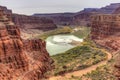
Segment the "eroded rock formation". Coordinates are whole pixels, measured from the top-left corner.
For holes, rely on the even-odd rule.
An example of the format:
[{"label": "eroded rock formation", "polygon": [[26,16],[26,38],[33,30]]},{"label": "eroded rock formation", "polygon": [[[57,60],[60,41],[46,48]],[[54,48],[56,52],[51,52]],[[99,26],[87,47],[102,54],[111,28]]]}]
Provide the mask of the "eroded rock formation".
[{"label": "eroded rock formation", "polygon": [[115,63],[116,61],[114,68],[115,66],[115,73],[114,71],[115,76],[119,79],[117,80],[120,80],[120,52],[119,54],[120,48],[120,14],[116,14],[118,13],[120,9],[116,9],[119,10],[114,12],[116,13],[112,14],[96,14],[98,15],[91,16],[91,24],[92,28],[91,33],[91,38],[98,44],[108,49],[112,52],[114,57],[115,53],[117,53],[116,56],[117,54],[117,58],[114,59],[116,59]]},{"label": "eroded rock formation", "polygon": [[42,17],[40,18],[41,17],[30,16],[15,14],[12,15],[13,22],[21,28],[26,29],[36,29],[45,31],[49,30],[53,30],[53,29],[57,28],[57,27],[52,20]]},{"label": "eroded rock formation", "polygon": [[54,13],[52,14],[34,14],[33,16],[39,17],[43,17],[53,20],[56,25],[68,25],[72,24],[73,17],[75,13]]},{"label": "eroded rock formation", "polygon": [[41,40],[22,40],[20,36],[20,31],[18,27],[12,21],[11,16],[10,18],[8,14],[6,14],[5,10],[0,8],[0,80],[40,80],[43,76],[44,78],[44,73],[46,72],[52,68],[51,65],[53,61],[52,60],[47,52],[45,46],[46,48],[45,42]]},{"label": "eroded rock formation", "polygon": [[106,47],[110,49],[110,50],[114,50],[116,51],[120,49],[120,36],[119,38],[120,34],[120,15],[118,14],[98,14],[91,17],[91,24],[92,28],[91,35],[92,39],[93,39],[98,43],[101,45]]}]

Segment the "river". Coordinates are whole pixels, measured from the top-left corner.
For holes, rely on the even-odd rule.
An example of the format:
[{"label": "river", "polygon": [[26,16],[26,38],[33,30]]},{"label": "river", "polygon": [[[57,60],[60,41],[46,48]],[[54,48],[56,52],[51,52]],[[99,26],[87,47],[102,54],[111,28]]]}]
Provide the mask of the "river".
[{"label": "river", "polygon": [[81,39],[73,35],[67,35],[63,34],[61,35],[57,35],[51,36],[46,39],[46,48],[50,55],[54,55],[60,53],[62,53],[68,50],[77,46],[77,43],[83,42],[83,39]]}]

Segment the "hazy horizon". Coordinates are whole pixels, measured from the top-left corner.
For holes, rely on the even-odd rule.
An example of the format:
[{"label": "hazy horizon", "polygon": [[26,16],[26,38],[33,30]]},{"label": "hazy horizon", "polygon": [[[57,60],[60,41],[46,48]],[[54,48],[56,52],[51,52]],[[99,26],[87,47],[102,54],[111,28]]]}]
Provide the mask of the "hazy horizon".
[{"label": "hazy horizon", "polygon": [[5,6],[9,9],[12,9],[13,13],[25,14],[30,15],[34,14],[35,13],[56,13],[71,12],[77,12],[83,10],[85,8],[98,8],[103,7],[112,3],[120,3],[119,0],[98,0],[100,1],[96,0],[88,0],[90,1],[84,0],[85,1],[81,0],[49,0],[51,1],[45,0],[38,0],[40,1],[36,0],[11,0],[13,1],[9,0],[1,0],[0,3],[1,6]]}]

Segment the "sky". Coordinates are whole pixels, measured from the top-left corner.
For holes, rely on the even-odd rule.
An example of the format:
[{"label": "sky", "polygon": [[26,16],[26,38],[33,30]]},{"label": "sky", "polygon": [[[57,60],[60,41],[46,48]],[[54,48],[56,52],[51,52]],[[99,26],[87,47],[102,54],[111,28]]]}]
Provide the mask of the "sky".
[{"label": "sky", "polygon": [[0,0],[0,5],[3,6],[7,6],[8,9],[13,9],[11,10],[15,13],[24,14],[31,15],[35,13],[51,13],[66,12],[77,12],[84,9],[85,8],[98,8],[103,7],[110,4],[111,3],[120,3],[120,0]]}]

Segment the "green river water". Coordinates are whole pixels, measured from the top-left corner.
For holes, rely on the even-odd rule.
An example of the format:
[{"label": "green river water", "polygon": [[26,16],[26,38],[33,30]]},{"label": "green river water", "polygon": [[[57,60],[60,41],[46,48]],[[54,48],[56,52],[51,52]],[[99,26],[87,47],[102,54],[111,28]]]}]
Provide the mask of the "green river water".
[{"label": "green river water", "polygon": [[46,48],[50,55],[54,55],[60,53],[62,53],[70,49],[75,47],[76,45],[69,44],[73,41],[73,40],[78,42],[82,42],[84,40],[82,39],[81,39],[73,35],[65,35],[61,34],[63,35],[57,35],[51,36],[46,39]]}]

